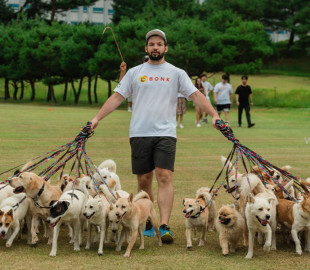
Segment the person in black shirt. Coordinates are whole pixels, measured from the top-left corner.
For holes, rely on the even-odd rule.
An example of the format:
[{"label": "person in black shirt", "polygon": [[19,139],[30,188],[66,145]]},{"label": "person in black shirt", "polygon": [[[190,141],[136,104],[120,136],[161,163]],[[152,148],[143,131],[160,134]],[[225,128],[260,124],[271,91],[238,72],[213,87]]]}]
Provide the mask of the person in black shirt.
[{"label": "person in black shirt", "polygon": [[248,77],[247,75],[243,75],[241,78],[242,82],[242,85],[238,86],[235,93],[236,95],[236,103],[238,107],[238,121],[239,127],[241,127],[242,121],[242,113],[244,108],[246,112],[246,116],[248,124],[248,128],[252,128],[255,124],[251,122],[250,112],[250,108],[249,99],[250,99],[251,106],[253,106],[252,95],[251,86],[247,85]]}]

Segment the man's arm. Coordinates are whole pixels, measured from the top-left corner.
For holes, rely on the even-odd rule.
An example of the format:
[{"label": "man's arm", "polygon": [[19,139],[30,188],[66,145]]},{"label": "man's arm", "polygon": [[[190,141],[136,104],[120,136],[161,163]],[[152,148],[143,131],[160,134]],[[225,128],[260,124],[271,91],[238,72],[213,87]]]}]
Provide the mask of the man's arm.
[{"label": "man's arm", "polygon": [[250,102],[252,106],[254,105],[253,102],[252,98],[252,94],[249,95]]},{"label": "man's arm", "polygon": [[238,107],[240,105],[239,100],[239,94],[236,94],[236,103]]},{"label": "man's arm", "polygon": [[96,128],[98,125],[99,121],[106,117],[106,116],[112,112],[122,103],[125,98],[120,94],[116,92],[105,102],[97,114],[91,121],[92,123],[91,128],[92,130]]},{"label": "man's arm", "polygon": [[220,118],[217,112],[215,111],[210,102],[200,91],[196,91],[190,95],[189,98],[204,112],[208,113],[212,118],[213,126],[216,128],[215,124],[216,120],[220,120]]},{"label": "man's arm", "polygon": [[217,92],[214,92],[214,103],[217,104]]},{"label": "man's arm", "polygon": [[233,105],[233,94],[230,94],[230,97],[231,105]]}]

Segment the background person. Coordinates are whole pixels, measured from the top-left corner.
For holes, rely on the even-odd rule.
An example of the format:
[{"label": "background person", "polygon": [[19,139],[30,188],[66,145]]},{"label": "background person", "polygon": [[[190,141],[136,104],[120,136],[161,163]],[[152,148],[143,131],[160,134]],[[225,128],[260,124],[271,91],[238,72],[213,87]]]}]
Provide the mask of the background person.
[{"label": "background person", "polygon": [[[201,82],[205,89],[206,93],[206,97],[210,102],[209,93],[213,91],[213,87],[207,80],[207,75],[205,74],[201,74],[200,79],[201,77]],[[205,113],[204,118],[203,117],[202,122],[208,123],[207,117],[208,115],[209,114]]]},{"label": "background person", "polygon": [[253,106],[252,94],[251,87],[247,84],[248,80],[248,76],[244,74],[241,78],[242,84],[238,86],[235,93],[236,95],[236,103],[238,107],[238,123],[240,128],[242,124],[242,115],[243,109],[245,109],[247,121],[248,123],[248,128],[250,128],[254,126],[256,124],[252,123],[251,122],[249,98],[250,100],[251,106]]},{"label": "background person", "polygon": [[180,128],[184,128],[183,124],[183,117],[186,112],[186,99],[180,92],[178,95],[177,107],[176,116],[176,121],[178,126],[178,118],[180,118],[180,122],[179,126]]},{"label": "background person", "polygon": [[[196,127],[201,127],[200,121],[201,121],[203,114],[203,112],[199,106],[195,104],[196,115],[196,119],[195,124],[196,122]],[[206,93],[205,88],[203,86],[200,78],[198,77],[195,81],[195,86],[205,97]]]},{"label": "background person", "polygon": [[[172,177],[174,169],[175,154],[176,148],[176,110],[178,93],[181,92],[184,96],[189,98],[202,110],[209,113],[213,118],[213,127],[219,118],[218,114],[213,108],[209,101],[195,88],[191,80],[184,70],[178,68],[166,62],[164,57],[168,50],[167,40],[164,32],[158,29],[154,29],[146,34],[146,40],[145,51],[150,57],[148,62],[130,69],[115,89],[115,93],[107,100],[92,121],[91,129],[95,129],[98,125],[99,121],[103,119],[117,108],[123,101],[127,97],[132,96],[133,100],[133,108],[130,126],[130,136],[132,167],[133,174],[137,174],[138,186],[138,190],[144,190],[149,194],[152,200],[154,199],[152,184],[154,170],[158,185],[157,201],[160,214],[160,235],[164,243],[168,243],[173,241],[172,234],[168,225],[172,209],[174,196]],[[145,231],[152,233],[152,230],[147,223]]]},{"label": "background person", "polygon": [[222,82],[219,83],[215,85],[214,92],[214,101],[216,104],[217,111],[219,115],[220,115],[223,110],[225,115],[225,120],[230,126],[230,120],[229,113],[231,106],[233,103],[233,90],[231,84],[228,83],[228,78],[227,74],[223,74],[222,77]]}]

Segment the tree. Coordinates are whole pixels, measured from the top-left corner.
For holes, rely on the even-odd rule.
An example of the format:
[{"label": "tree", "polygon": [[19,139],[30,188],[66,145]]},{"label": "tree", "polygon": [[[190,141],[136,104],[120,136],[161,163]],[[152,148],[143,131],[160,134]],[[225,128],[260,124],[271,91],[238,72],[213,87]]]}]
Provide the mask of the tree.
[{"label": "tree", "polygon": [[7,5],[7,0],[0,0],[0,23],[6,23],[10,21],[11,19],[15,18],[14,10],[11,7]]}]

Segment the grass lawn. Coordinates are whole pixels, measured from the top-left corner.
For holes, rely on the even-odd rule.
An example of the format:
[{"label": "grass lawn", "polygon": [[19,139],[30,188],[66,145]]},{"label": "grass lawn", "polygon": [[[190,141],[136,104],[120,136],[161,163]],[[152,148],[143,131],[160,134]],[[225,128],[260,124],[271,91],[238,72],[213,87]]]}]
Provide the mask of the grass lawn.
[{"label": "grass lawn", "polygon": [[[253,260],[244,260],[248,248],[240,246],[236,253],[226,257],[222,257],[217,232],[207,232],[207,244],[203,247],[198,247],[198,241],[193,242],[193,251],[186,251],[184,217],[182,211],[182,198],[194,196],[197,189],[203,186],[210,186],[221,169],[220,155],[229,155],[232,145],[219,131],[212,128],[209,124],[196,129],[194,122],[195,117],[192,109],[185,116],[184,129],[178,131],[178,139],[174,178],[175,196],[173,210],[170,223],[175,240],[173,244],[158,247],[156,239],[146,239],[145,250],[138,250],[139,239],[133,248],[131,258],[123,258],[125,246],[121,253],[114,251],[114,244],[104,245],[104,255],[100,257],[97,254],[98,245],[93,245],[90,251],[84,250],[86,234],[85,232],[83,244],[80,252],[74,252],[65,227],[60,233],[57,258],[48,257],[51,248],[41,236],[37,248],[27,246],[25,234],[21,240],[16,239],[11,248],[6,248],[4,240],[0,240],[0,248],[2,256],[1,269],[99,269],[169,269],[294,269],[307,268],[310,264],[310,253],[305,253],[300,256],[296,255],[294,244],[283,244],[281,235],[277,235],[278,250],[265,254],[260,246],[256,243]],[[81,126],[94,116],[98,108],[74,107],[54,107],[49,111],[48,106],[16,105],[1,103],[0,108],[0,123],[2,127],[0,134],[0,172],[24,162],[72,140],[77,134]],[[309,123],[310,109],[269,109],[257,108],[252,110],[252,118],[256,125],[253,129],[246,128],[245,121],[242,128],[237,127],[237,112],[235,108],[231,111],[232,125],[235,135],[241,142],[261,155],[270,162],[279,166],[289,164],[294,168],[290,171],[295,175],[303,178],[310,177],[310,144],[306,145],[305,137],[310,137],[310,127]],[[97,164],[110,157],[116,161],[123,189],[130,192],[135,192],[137,187],[136,178],[131,173],[128,133],[130,114],[124,110],[118,110],[101,122],[94,135],[87,143],[87,152]],[[232,198],[221,189],[216,200],[218,208],[223,204],[232,203]],[[154,187],[156,192],[157,185],[154,179]]]}]

